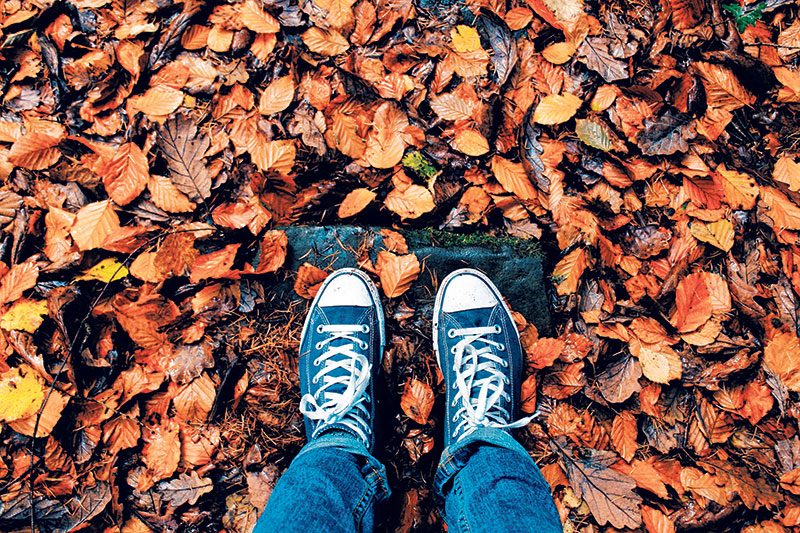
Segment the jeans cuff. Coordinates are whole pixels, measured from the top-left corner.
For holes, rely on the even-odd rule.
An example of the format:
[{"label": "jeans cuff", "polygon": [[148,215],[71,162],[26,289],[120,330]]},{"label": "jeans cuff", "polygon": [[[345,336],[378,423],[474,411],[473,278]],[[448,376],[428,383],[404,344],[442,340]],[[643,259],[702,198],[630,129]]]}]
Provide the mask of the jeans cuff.
[{"label": "jeans cuff", "polygon": [[388,499],[391,493],[388,483],[388,479],[384,465],[369,453],[363,442],[353,435],[344,431],[327,432],[307,443],[296,456],[295,460],[301,456],[322,448],[336,448],[362,459],[364,463],[361,467],[361,472],[367,482],[374,491],[376,500],[380,502]]},{"label": "jeans cuff", "polygon": [[453,478],[466,464],[469,459],[479,446],[487,445],[505,448],[519,453],[535,464],[525,448],[507,432],[496,428],[478,428],[458,442],[448,447],[443,451],[434,479],[434,495],[437,506],[441,509],[444,504],[444,491],[446,486]]}]

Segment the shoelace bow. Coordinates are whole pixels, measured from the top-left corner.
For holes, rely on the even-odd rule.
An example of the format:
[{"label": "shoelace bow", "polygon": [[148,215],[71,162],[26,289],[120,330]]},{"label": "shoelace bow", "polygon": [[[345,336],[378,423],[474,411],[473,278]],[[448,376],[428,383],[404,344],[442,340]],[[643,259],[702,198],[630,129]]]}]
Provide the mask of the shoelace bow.
[{"label": "shoelace bow", "polygon": [[[312,362],[315,367],[323,367],[311,378],[314,384],[322,380],[323,384],[314,395],[306,394],[301,398],[300,411],[311,420],[318,421],[311,438],[316,437],[320,432],[332,424],[339,423],[351,430],[366,443],[371,429],[368,422],[369,412],[364,403],[369,400],[366,392],[371,376],[371,365],[367,358],[355,349],[366,350],[369,344],[351,335],[355,333],[369,333],[369,327],[365,325],[321,325],[317,327],[317,333],[328,333],[329,336],[316,344],[315,349],[320,350],[327,345],[327,349]],[[353,341],[350,343],[332,347],[331,343],[337,340]],[[344,374],[336,377],[330,374],[338,369],[344,370]],[[335,356],[345,356],[335,360]]]},{"label": "shoelace bow", "polygon": [[[501,369],[508,366],[507,360],[493,353],[492,347],[501,352],[505,350],[504,344],[483,337],[487,335],[501,333],[500,326],[452,329],[447,332],[450,338],[464,337],[453,346],[456,393],[452,401],[453,408],[461,402],[461,407],[452,418],[454,423],[461,419],[453,432],[454,439],[464,427],[462,437],[468,435],[480,427],[491,427],[499,429],[510,429],[522,427],[530,423],[534,416],[526,417],[510,423],[511,414],[499,404],[500,399],[510,402],[512,397],[504,390],[509,381]],[[474,347],[477,342],[485,343],[481,348]],[[485,373],[484,377],[477,378],[478,373]]]}]

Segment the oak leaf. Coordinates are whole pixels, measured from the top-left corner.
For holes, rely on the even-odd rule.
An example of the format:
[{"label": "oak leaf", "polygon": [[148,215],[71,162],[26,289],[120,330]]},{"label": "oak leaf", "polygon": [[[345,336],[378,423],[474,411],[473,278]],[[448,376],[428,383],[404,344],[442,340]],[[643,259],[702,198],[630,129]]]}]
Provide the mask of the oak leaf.
[{"label": "oak leaf", "polygon": [[395,298],[400,296],[407,291],[420,274],[420,264],[415,254],[399,255],[386,251],[380,251],[378,254],[377,264],[379,269],[379,274],[382,288],[386,296],[390,298]]},{"label": "oak leaf", "polygon": [[213,481],[209,478],[200,478],[196,471],[192,469],[191,474],[181,473],[177,479],[167,482],[161,482],[158,486],[158,490],[170,504],[171,507],[178,507],[187,503],[191,505],[195,505],[200,497],[213,490]]},{"label": "oak leaf", "polygon": [[417,423],[423,425],[427,424],[428,418],[432,409],[434,401],[434,395],[430,386],[412,377],[406,384],[401,400],[400,404],[403,411],[406,415]]}]

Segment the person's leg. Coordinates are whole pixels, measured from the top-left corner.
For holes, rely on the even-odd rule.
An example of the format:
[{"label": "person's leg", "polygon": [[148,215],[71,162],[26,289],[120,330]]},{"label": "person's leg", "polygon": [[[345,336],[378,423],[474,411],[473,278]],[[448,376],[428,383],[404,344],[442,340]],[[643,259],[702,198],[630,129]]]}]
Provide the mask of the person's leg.
[{"label": "person's leg", "polygon": [[457,444],[444,451],[434,482],[436,499],[451,532],[509,532],[562,533],[562,527],[559,516],[551,495],[550,488],[533,461],[521,445],[505,432],[497,429],[485,428],[478,430]]},{"label": "person's leg", "polygon": [[549,489],[537,467],[524,448],[511,437],[509,430],[527,425],[531,418],[514,421],[519,404],[523,359],[519,335],[511,314],[497,289],[486,276],[472,269],[463,269],[452,273],[441,282],[434,308],[433,333],[435,349],[446,387],[445,449],[435,478],[435,496],[451,532],[499,532],[512,531],[544,533],[559,533],[563,529]]},{"label": "person's leg", "polygon": [[298,370],[302,396],[299,409],[305,416],[306,435],[309,441],[278,482],[255,529],[256,533],[306,531],[371,532],[374,524],[374,504],[389,496],[384,467],[370,454],[375,443],[373,425],[375,410],[373,379],[382,359],[384,344],[384,317],[377,290],[366,274],[355,269],[340,269],[327,277],[311,305],[301,334]]},{"label": "person's leg", "polygon": [[359,441],[343,433],[326,433],[304,448],[279,480],[253,533],[286,533],[315,531],[336,533],[372,532],[375,520],[375,504],[386,499],[389,494],[384,467],[364,447]]}]

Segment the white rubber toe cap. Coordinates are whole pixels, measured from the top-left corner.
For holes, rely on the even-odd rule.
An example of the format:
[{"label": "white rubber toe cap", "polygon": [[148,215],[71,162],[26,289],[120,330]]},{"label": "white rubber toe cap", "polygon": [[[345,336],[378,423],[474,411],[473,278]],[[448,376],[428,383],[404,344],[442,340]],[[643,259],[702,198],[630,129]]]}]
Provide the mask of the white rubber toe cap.
[{"label": "white rubber toe cap", "polygon": [[342,274],[333,279],[325,288],[317,304],[321,307],[344,306],[348,306],[369,307],[373,305],[368,288],[362,279],[353,274]]},{"label": "white rubber toe cap", "polygon": [[498,300],[490,288],[482,279],[474,275],[468,274],[462,274],[454,277],[447,285],[442,298],[442,310],[449,313],[473,309],[494,307],[498,302]]}]

